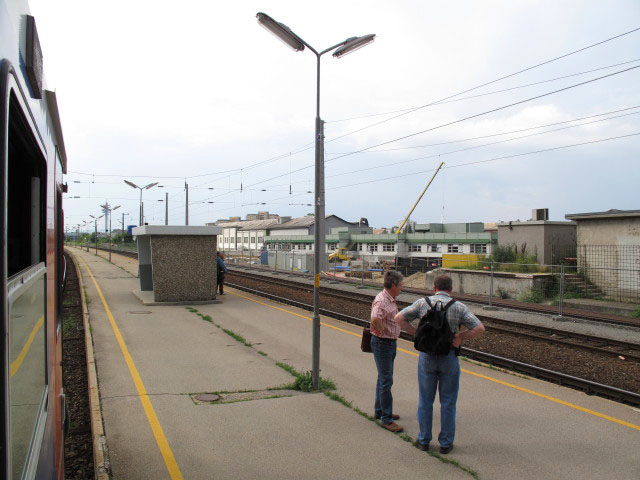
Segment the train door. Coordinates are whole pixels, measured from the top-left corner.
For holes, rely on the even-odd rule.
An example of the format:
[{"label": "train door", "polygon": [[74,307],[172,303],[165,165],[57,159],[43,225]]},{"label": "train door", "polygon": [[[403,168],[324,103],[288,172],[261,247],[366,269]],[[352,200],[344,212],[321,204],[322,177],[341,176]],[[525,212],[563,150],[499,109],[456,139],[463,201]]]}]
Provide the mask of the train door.
[{"label": "train door", "polygon": [[47,364],[46,249],[45,209],[47,176],[44,148],[12,66],[4,59],[0,64],[0,163],[2,169],[0,210],[2,217],[0,228],[2,271],[0,275],[2,286],[0,352],[3,359],[0,383],[2,408],[0,450],[3,472],[1,477],[10,479],[35,478],[47,418],[48,380]]}]

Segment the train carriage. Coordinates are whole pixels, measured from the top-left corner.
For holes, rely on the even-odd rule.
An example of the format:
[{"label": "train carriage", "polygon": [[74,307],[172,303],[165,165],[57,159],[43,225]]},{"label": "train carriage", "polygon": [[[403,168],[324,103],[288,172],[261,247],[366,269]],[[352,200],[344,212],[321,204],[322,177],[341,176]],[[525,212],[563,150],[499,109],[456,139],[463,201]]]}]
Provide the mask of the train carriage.
[{"label": "train carriage", "polygon": [[62,181],[66,169],[66,155],[55,93],[47,90],[43,72],[43,57],[34,17],[30,15],[28,2],[21,0],[0,0],[0,108],[1,216],[0,229],[2,252],[0,256],[2,286],[1,291],[0,353],[2,357],[0,376],[0,447],[1,479],[64,478],[63,443],[63,426],[65,422],[65,403],[62,385],[61,356],[62,332],[60,317],[62,289],[64,278],[62,195],[66,188]]}]

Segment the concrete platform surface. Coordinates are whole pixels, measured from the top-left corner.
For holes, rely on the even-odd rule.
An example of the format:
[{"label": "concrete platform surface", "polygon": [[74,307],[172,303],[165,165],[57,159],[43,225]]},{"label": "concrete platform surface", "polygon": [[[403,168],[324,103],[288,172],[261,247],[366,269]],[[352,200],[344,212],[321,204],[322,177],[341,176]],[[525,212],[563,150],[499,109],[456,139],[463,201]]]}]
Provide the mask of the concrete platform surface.
[{"label": "concrete platform surface", "polygon": [[[227,288],[221,304],[197,306],[198,313],[179,307],[143,306],[131,293],[137,280],[99,257],[72,249],[79,259],[88,294],[107,440],[109,445],[114,478],[171,478],[163,449],[154,432],[115,335],[88,269],[99,285],[126,344],[183,478],[389,478],[454,478],[539,479],[640,478],[640,410],[555,385],[463,361],[455,449],[446,458],[455,462],[453,466],[425,453],[321,393],[219,404],[196,404],[188,394],[200,392],[233,392],[277,387],[294,379],[275,363],[284,362],[303,372],[311,366],[311,313]],[[361,329],[324,317],[321,332],[321,375],[335,381],[337,393],[359,410],[372,415],[376,375],[372,356],[359,351]],[[394,376],[394,408],[409,439],[417,438],[417,358],[410,342],[400,341]],[[439,404],[434,405],[434,439],[439,431]],[[252,344],[249,348],[235,339]]]},{"label": "concrete platform surface", "polygon": [[[197,479],[296,479],[305,478],[334,479],[338,478],[385,479],[394,474],[409,479],[441,478],[468,479],[469,473],[418,450],[398,436],[390,433],[350,409],[320,393],[219,404],[197,404],[189,394],[205,392],[232,392],[273,388],[292,382],[294,378],[275,363],[288,360],[258,353],[262,346],[247,347],[196,314],[178,306],[145,306],[131,293],[138,280],[93,254],[70,249],[78,260],[86,287],[109,456],[114,479],[151,479],[174,478]],[[93,279],[97,283],[126,345],[179,472],[170,472],[157,436],[152,427]],[[216,322],[226,316],[219,305],[206,305]]]}]

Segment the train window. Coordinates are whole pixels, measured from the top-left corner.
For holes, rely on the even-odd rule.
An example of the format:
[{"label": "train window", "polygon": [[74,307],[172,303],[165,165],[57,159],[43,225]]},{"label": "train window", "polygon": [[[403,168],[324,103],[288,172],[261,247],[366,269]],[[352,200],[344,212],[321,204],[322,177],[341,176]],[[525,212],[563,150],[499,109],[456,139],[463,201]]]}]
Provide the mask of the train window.
[{"label": "train window", "polygon": [[45,223],[46,173],[45,161],[34,140],[27,122],[16,100],[12,93],[9,109],[8,166],[7,199],[7,243],[8,277],[44,260],[45,256],[45,242],[44,227]]},{"label": "train window", "polygon": [[47,376],[46,365],[46,289],[45,232],[46,163],[17,97],[12,90],[9,100],[6,197],[7,233],[7,272],[9,368],[9,428],[11,443],[10,458],[11,478],[16,479],[31,476],[36,464],[46,421]]}]

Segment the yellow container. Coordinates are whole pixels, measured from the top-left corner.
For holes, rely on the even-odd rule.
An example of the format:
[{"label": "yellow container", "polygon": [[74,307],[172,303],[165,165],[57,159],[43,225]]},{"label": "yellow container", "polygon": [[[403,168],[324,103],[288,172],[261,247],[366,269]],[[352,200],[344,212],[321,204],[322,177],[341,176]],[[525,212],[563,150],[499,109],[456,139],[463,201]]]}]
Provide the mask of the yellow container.
[{"label": "yellow container", "polygon": [[445,268],[471,268],[476,266],[485,256],[481,254],[443,254],[442,259],[442,267]]}]

